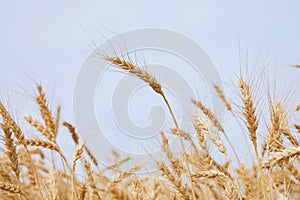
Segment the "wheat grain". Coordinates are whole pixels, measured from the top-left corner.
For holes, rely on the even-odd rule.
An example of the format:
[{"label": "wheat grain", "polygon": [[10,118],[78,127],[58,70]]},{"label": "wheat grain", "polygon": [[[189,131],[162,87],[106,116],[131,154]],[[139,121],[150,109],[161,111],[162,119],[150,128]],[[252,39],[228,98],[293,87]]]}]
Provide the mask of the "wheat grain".
[{"label": "wheat grain", "polygon": [[300,68],[300,64],[293,64],[292,67],[299,68]]},{"label": "wheat grain", "polygon": [[296,106],[295,110],[298,111],[300,110],[300,103]]},{"label": "wheat grain", "polygon": [[56,139],[57,136],[59,127],[60,119],[61,106],[58,106],[57,108],[55,122],[55,127],[54,136]]},{"label": "wheat grain", "polygon": [[296,124],[294,124],[294,126],[299,133],[300,133],[300,125]]},{"label": "wheat grain", "polygon": [[79,196],[79,200],[85,200],[85,199],[87,192],[87,188],[85,184],[83,184],[81,188],[81,190]]},{"label": "wheat grain", "polygon": [[11,193],[21,194],[21,188],[17,186],[13,185],[9,183],[5,183],[1,181],[0,182],[0,189]]}]

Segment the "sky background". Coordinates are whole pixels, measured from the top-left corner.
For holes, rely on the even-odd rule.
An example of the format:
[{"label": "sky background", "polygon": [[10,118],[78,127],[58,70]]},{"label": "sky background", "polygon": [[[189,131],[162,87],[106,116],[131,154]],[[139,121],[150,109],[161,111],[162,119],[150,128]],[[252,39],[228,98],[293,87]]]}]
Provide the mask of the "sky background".
[{"label": "sky background", "polygon": [[[265,60],[272,60],[266,75],[271,79],[275,73],[278,81],[279,94],[285,95],[291,89],[293,94],[289,101],[295,104],[300,101],[299,88],[299,70],[290,67],[291,64],[300,63],[300,2],[296,0],[283,1],[275,0],[257,1],[239,1],[235,0],[219,1],[215,0],[209,1],[196,0],[190,1],[168,0],[162,1],[154,0],[150,1],[136,0],[81,1],[77,0],[67,1],[8,1],[0,0],[0,93],[2,100],[7,101],[16,116],[32,112],[35,108],[29,105],[34,93],[34,81],[41,82],[50,98],[50,104],[54,107],[58,104],[62,105],[62,117],[69,121],[73,121],[72,108],[72,98],[75,81],[82,65],[93,49],[93,43],[99,44],[115,34],[143,27],[155,27],[173,30],[181,33],[189,37],[204,47],[218,70],[224,83],[231,86],[232,80],[236,80],[236,76],[239,72],[239,52],[242,56],[242,61],[245,66],[248,51],[248,68],[252,71],[255,60],[259,56],[255,70],[258,71],[264,67]],[[247,152],[240,136],[232,135],[237,146],[243,154]],[[225,126],[234,129],[236,125],[225,119]],[[235,94],[225,90],[230,98],[235,99]]]}]

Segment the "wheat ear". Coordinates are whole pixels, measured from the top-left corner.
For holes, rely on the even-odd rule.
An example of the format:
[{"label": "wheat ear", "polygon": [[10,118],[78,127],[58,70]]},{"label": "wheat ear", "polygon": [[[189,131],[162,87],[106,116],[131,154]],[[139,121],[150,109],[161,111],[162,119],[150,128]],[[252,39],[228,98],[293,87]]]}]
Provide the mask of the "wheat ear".
[{"label": "wheat ear", "polygon": [[235,150],[233,145],[230,141],[226,133],[221,124],[217,118],[211,110],[204,106],[201,102],[194,99],[191,99],[192,103],[206,115],[217,129],[222,132],[225,138],[230,146],[230,147],[234,153],[235,156],[238,162],[240,162],[239,159],[237,152]]},{"label": "wheat ear", "polygon": [[240,90],[243,104],[243,109],[242,113],[244,117],[246,126],[248,130],[250,139],[252,141],[255,151],[257,159],[260,159],[258,158],[257,141],[257,134],[256,132],[258,128],[258,120],[256,116],[256,108],[254,103],[253,100],[252,94],[250,90],[250,86],[244,81],[242,77],[240,77],[239,84],[238,86]]},{"label": "wheat ear", "polygon": [[286,147],[286,148],[278,152],[273,153],[273,155],[268,158],[268,159],[263,162],[263,167],[266,168],[271,168],[275,166],[276,164],[280,164],[286,161],[288,161],[292,158],[300,155],[300,147],[289,146],[291,147]]},{"label": "wheat ear", "polygon": [[51,132],[54,136],[56,133],[56,125],[52,116],[52,114],[48,106],[47,101],[45,97],[45,93],[44,93],[41,85],[37,85],[38,92],[38,96],[35,98],[38,105],[39,105],[40,109],[40,113],[44,121],[46,126],[50,129]]},{"label": "wheat ear", "polygon": [[1,124],[2,129],[4,133],[4,140],[6,151],[5,151],[10,161],[11,168],[15,174],[17,178],[18,182],[19,180],[20,171],[19,167],[18,156],[16,148],[16,146],[14,143],[13,136],[12,138],[12,133],[10,129],[7,125],[8,124]]},{"label": "wheat ear", "polygon": [[13,119],[7,110],[6,110],[1,101],[0,102],[0,115],[2,116],[4,123],[8,123],[7,124],[13,132],[15,136],[18,140],[17,144],[22,144],[24,139],[24,135],[22,131],[15,121]]},{"label": "wheat ear", "polygon": [[230,102],[228,101],[225,95],[219,86],[218,86],[214,84],[213,85],[218,95],[225,105],[227,110],[231,111],[232,109]]},{"label": "wheat ear", "polygon": [[10,193],[21,194],[21,188],[19,186],[13,185],[9,183],[5,183],[1,181],[0,182],[0,189],[4,191],[6,191]]},{"label": "wheat ear", "polygon": [[256,158],[258,162],[258,166],[260,175],[260,184],[263,190],[264,199],[266,196],[266,188],[262,185],[264,185],[263,180],[263,172],[262,168],[261,159],[259,156],[257,146],[257,131],[259,123],[258,119],[256,115],[256,106],[254,102],[254,98],[251,92],[250,86],[244,80],[242,76],[240,76],[239,81],[238,87],[240,91],[243,104],[242,110],[242,114],[244,117],[244,121],[249,133],[249,137],[254,147]]},{"label": "wheat ear", "polygon": [[25,120],[32,126],[34,127],[41,133],[49,140],[54,143],[56,143],[56,139],[54,135],[50,132],[49,128],[43,125],[42,123],[28,115],[24,116]]}]

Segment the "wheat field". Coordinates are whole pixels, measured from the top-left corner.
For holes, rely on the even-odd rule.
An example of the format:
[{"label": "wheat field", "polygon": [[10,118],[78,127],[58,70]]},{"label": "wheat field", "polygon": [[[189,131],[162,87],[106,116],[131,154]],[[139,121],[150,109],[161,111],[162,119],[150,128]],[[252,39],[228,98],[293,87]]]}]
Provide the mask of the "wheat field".
[{"label": "wheat field", "polygon": [[[8,110],[4,102],[0,102],[1,143],[0,168],[0,199],[52,200],[77,199],[83,200],[96,199],[104,200],[117,199],[123,200],[208,199],[300,199],[300,148],[299,144],[300,124],[291,120],[285,107],[285,103],[267,94],[267,105],[260,109],[255,94],[255,86],[241,74],[234,86],[240,98],[240,102],[231,102],[217,84],[213,86],[229,113],[240,121],[254,155],[255,159],[251,164],[240,161],[238,153],[235,152],[235,158],[228,153],[234,146],[226,145],[222,138],[226,138],[230,144],[231,139],[227,133],[234,132],[240,135],[239,130],[229,130],[225,129],[213,112],[198,99],[191,99],[191,104],[194,104],[193,120],[194,132],[190,133],[181,129],[160,83],[154,76],[131,62],[120,57],[103,57],[117,69],[132,75],[148,84],[164,101],[172,117],[174,128],[170,131],[180,139],[183,156],[175,155],[171,150],[167,135],[169,130],[160,133],[161,139],[161,148],[169,160],[169,164],[162,162],[157,163],[157,171],[143,176],[136,175],[140,168],[139,164],[132,166],[126,170],[119,170],[124,163],[128,162],[131,158],[116,158],[111,166],[101,167],[96,158],[76,131],[76,127],[71,123],[60,118],[60,105],[54,111],[49,108],[46,95],[41,85],[37,85],[35,102],[39,108],[39,118],[35,118],[33,114],[23,116],[24,120],[35,130],[35,136],[29,135]],[[76,147],[72,161],[67,159],[63,148],[58,144],[57,135],[62,130],[68,130],[70,143]],[[213,144],[225,161],[218,161],[211,153],[209,143]],[[79,164],[83,165],[84,175],[77,174]],[[288,105],[294,108],[293,112],[300,111],[300,105]],[[190,150],[185,150],[184,142],[188,142],[191,146]],[[56,166],[56,161],[60,161],[64,164],[62,169]],[[259,131],[262,125],[266,130],[264,134]],[[196,140],[192,139],[192,135],[197,135]],[[232,163],[236,158],[237,164]],[[268,113],[262,117],[261,113]],[[52,160],[50,164],[45,160]]]}]

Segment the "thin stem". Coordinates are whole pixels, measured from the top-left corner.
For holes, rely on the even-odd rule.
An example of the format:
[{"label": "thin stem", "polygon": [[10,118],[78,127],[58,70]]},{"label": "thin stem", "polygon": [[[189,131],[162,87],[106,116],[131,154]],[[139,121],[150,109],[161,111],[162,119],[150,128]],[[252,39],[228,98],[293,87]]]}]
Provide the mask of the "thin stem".
[{"label": "thin stem", "polygon": [[[183,141],[182,136],[180,133],[179,136],[180,144],[184,153],[183,155],[184,157],[185,162],[187,167],[189,179],[191,185],[192,195],[194,200],[196,200],[196,198],[193,184],[192,177],[188,161],[184,145]],[[161,95],[163,98],[167,106],[172,118],[174,123],[177,130],[179,130],[179,127],[177,121],[170,105],[165,95],[163,94],[165,93],[161,93]]]}]

